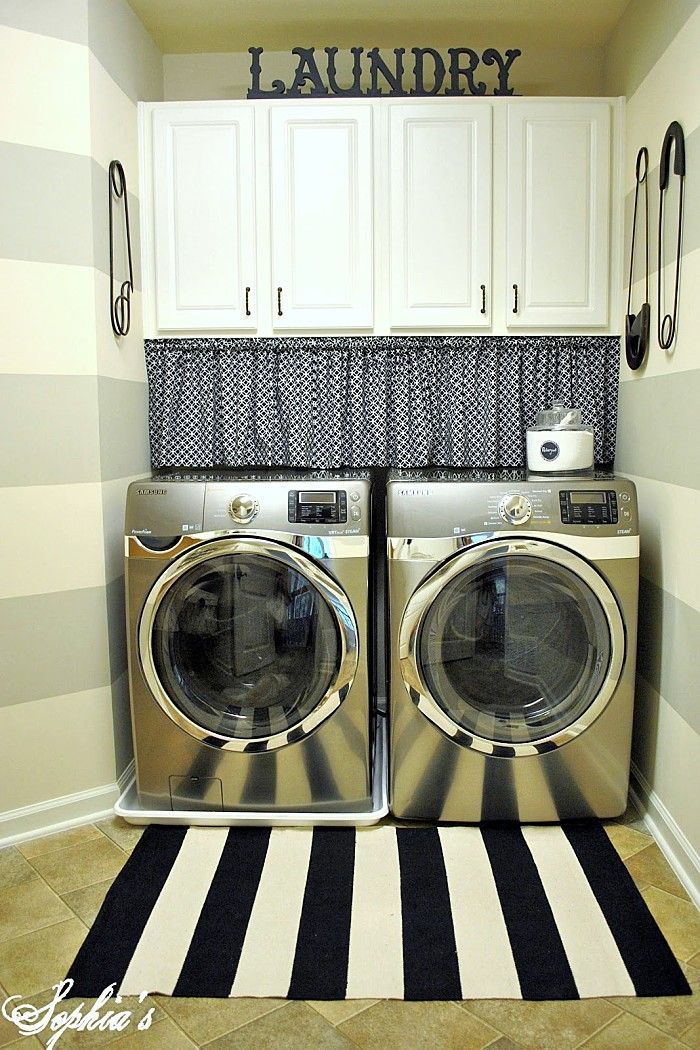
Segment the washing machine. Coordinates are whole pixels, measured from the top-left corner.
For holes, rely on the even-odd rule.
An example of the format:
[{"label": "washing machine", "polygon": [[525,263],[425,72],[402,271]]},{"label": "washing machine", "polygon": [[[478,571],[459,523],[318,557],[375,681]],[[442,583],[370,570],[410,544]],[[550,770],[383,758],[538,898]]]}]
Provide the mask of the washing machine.
[{"label": "washing machine", "polygon": [[387,494],[388,579],[390,616],[390,711],[391,811],[406,819],[464,822],[501,821],[546,822],[572,818],[617,816],[626,809],[634,694],[639,564],[638,520],[635,487],[630,481],[604,473],[583,477],[539,478],[519,472],[462,472],[390,473]]},{"label": "washing machine", "polygon": [[141,806],[163,810],[349,812],[370,805],[371,754],[369,572],[370,478],[368,474],[169,474],[131,483],[127,494],[125,540],[129,678],[137,789]]}]

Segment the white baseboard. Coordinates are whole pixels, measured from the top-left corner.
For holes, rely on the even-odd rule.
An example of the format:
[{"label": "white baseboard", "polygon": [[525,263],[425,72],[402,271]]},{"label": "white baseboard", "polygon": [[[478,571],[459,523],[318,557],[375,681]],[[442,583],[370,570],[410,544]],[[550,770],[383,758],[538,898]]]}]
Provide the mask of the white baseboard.
[{"label": "white baseboard", "polygon": [[113,806],[134,774],[133,760],[120,775],[118,782],[9,811],[0,814],[0,848],[29,839],[38,838],[110,816],[113,812]]},{"label": "white baseboard", "polygon": [[659,797],[649,784],[637,766],[632,762],[630,794],[634,803],[642,815],[645,823],[680,881],[697,907],[700,908],[700,856]]}]

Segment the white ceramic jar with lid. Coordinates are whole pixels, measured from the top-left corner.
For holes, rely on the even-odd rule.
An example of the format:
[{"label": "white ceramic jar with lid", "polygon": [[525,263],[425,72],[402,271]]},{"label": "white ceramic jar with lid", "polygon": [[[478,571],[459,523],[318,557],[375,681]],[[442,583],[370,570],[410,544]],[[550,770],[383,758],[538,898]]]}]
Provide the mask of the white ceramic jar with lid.
[{"label": "white ceramic jar with lid", "polygon": [[592,427],[582,425],[580,409],[572,408],[559,401],[554,401],[551,409],[544,410],[537,413],[535,425],[526,431],[527,466],[530,472],[566,474],[592,470],[594,463],[594,433]]}]

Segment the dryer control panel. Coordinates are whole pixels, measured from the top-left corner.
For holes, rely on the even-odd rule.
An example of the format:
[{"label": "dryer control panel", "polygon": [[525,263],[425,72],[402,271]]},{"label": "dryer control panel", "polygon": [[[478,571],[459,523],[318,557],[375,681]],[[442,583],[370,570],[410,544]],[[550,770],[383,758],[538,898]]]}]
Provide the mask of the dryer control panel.
[{"label": "dryer control panel", "polygon": [[510,472],[503,472],[507,476],[484,480],[443,478],[407,479],[390,477],[387,486],[387,531],[389,536],[414,538],[480,536],[512,531],[519,534],[542,533],[599,538],[638,535],[638,520],[635,488],[630,480],[602,472],[584,477],[563,476],[551,479],[525,475],[515,479]]},{"label": "dryer control panel", "polygon": [[578,489],[574,490],[559,490],[559,497],[561,520],[563,524],[585,525],[614,524],[618,523],[617,493],[610,489],[591,490]]}]

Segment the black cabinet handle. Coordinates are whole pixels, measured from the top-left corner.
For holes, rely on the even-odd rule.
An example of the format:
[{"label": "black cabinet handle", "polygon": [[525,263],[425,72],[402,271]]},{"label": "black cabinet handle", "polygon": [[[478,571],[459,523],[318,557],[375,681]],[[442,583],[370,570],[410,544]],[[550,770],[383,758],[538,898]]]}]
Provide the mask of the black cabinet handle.
[{"label": "black cabinet handle", "polygon": [[518,285],[513,283],[514,299],[514,303],[512,312],[517,315],[518,309]]},{"label": "black cabinet handle", "polygon": [[251,316],[250,303],[250,296],[251,288],[248,286],[246,286],[245,291],[245,313],[247,317]]},{"label": "black cabinet handle", "polygon": [[482,315],[486,313],[486,288],[485,284],[481,284],[480,289],[481,287],[481,311],[480,311]]},{"label": "black cabinet handle", "polygon": [[283,314],[281,302],[282,292],[282,287],[277,287],[277,314],[280,318]]}]

